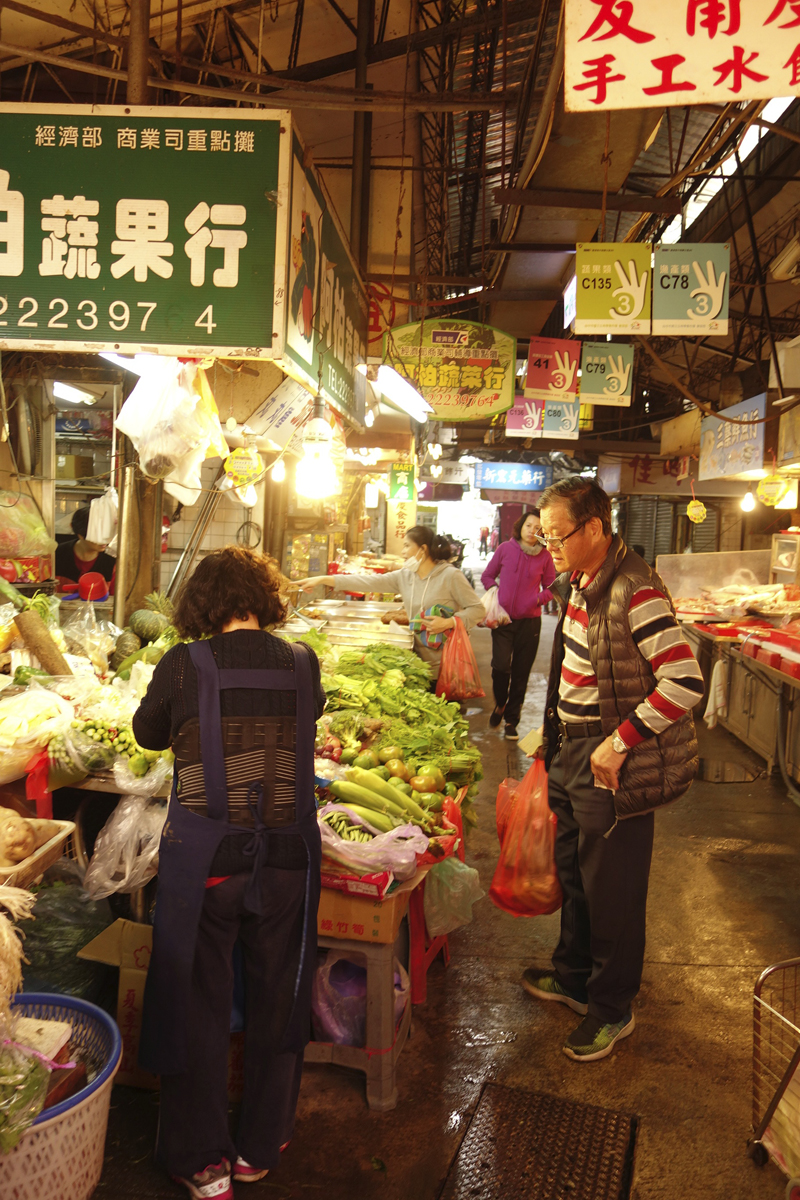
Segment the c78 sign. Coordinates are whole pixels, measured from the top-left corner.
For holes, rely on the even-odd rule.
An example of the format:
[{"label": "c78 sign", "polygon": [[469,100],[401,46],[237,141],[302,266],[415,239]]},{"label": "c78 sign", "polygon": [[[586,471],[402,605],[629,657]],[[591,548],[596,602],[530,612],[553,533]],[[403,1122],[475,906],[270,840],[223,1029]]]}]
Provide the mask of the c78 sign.
[{"label": "c78 sign", "polygon": [[52,106],[0,105],[0,347],[37,350],[134,351],[279,359],[282,353],[285,300],[290,114],[264,110]]}]

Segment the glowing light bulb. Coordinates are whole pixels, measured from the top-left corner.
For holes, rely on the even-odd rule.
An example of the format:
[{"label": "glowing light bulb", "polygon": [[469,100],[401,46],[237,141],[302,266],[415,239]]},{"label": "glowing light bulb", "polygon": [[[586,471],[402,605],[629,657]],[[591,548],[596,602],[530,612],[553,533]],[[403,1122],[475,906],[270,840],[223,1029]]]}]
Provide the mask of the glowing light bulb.
[{"label": "glowing light bulb", "polygon": [[365,416],[365,423],[367,427],[373,427],[375,419],[374,413],[371,409],[367,409]]},{"label": "glowing light bulb", "polygon": [[740,502],[741,509],[745,512],[750,512],[754,510],[756,502],[752,489],[749,489]]},{"label": "glowing light bulb", "polygon": [[283,482],[286,476],[285,464],[283,459],[278,459],[272,468],[271,475],[273,482],[278,483]]}]

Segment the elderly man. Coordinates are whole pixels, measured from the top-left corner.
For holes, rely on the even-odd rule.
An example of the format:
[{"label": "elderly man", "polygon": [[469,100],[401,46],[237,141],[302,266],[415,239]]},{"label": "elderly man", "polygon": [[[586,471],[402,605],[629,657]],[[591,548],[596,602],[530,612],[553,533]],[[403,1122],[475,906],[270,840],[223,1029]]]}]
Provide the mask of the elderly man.
[{"label": "elderly man", "polygon": [[646,904],[654,831],[654,809],[678,799],[689,787],[697,771],[697,745],[691,709],[703,696],[702,674],[677,623],[667,589],[656,573],[611,530],[610,499],[598,485],[581,478],[569,478],[548,488],[541,499],[542,538],[560,574],[551,588],[562,609],[555,637],[545,716],[543,753],[548,770],[550,807],[557,816],[556,865],[563,892],[560,939],[549,970],[526,969],[522,984],[535,998],[563,1003],[585,1017],[562,1047],[567,1056],[581,1063],[608,1056],[617,1041],[633,1033],[635,1022],[631,1007],[640,987],[645,945]]}]

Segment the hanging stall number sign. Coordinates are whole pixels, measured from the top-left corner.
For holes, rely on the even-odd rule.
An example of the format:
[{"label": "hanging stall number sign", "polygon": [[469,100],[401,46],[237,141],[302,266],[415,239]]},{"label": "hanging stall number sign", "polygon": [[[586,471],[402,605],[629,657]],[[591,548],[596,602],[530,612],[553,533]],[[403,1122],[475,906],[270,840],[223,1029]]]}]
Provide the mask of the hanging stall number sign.
[{"label": "hanging stall number sign", "polygon": [[700,481],[738,475],[762,468],[764,447],[764,423],[759,423],[765,414],[766,394],[760,395],[725,409],[724,415],[743,423],[735,424],[729,421],[723,421],[715,416],[703,416],[701,423],[700,453],[698,477]]},{"label": "hanging stall number sign", "polygon": [[580,343],[573,340],[542,338],[531,338],[529,349],[527,374],[524,392],[526,398],[543,400],[558,399],[565,401],[574,400],[577,396],[580,355]]},{"label": "hanging stall number sign", "polygon": [[651,0],[566,0],[565,108],[572,112],[710,103],[721,104],[797,94],[800,82],[800,5],[797,0],[677,0],[673,3],[655,3]]},{"label": "hanging stall number sign", "polygon": [[506,437],[537,438],[542,436],[542,418],[544,401],[540,400],[523,398],[518,395],[514,406],[506,412]]},{"label": "hanging stall number sign", "polygon": [[576,249],[577,300],[576,334],[649,333],[651,316],[651,245],[647,243],[578,243]]},{"label": "hanging stall number sign", "polygon": [[520,491],[539,491],[551,485],[553,478],[553,469],[551,465],[544,466],[514,463],[492,463],[485,462],[475,465],[475,489],[495,488]]},{"label": "hanging stall number sign", "polygon": [[623,343],[586,341],[582,343],[580,399],[582,403],[630,407],[632,398],[634,353],[633,346]]},{"label": "hanging stall number sign", "polygon": [[653,283],[653,306],[652,333],[663,335],[724,335],[728,333],[728,313],[730,270],[730,244],[669,244],[656,244]]},{"label": "hanging stall number sign", "polygon": [[224,109],[142,108],[2,104],[0,114],[0,346],[33,350],[114,351],[266,358],[281,357],[285,291],[289,113]]},{"label": "hanging stall number sign", "polygon": [[549,400],[544,402],[543,409],[543,436],[571,440],[577,440],[579,436],[579,427],[580,405],[577,401],[573,402],[564,402],[557,400]]},{"label": "hanging stall number sign", "polygon": [[416,499],[416,490],[414,485],[415,473],[414,463],[404,462],[398,462],[391,465],[390,474],[389,499],[399,501],[410,502]]},{"label": "hanging stall number sign", "polygon": [[499,330],[476,323],[441,319],[400,326],[384,337],[384,361],[410,380],[433,408],[436,418],[444,420],[480,420],[509,409],[514,403],[516,356],[516,339]]},{"label": "hanging stall number sign", "polygon": [[756,490],[759,499],[767,506],[774,507],[784,499],[790,488],[790,481],[785,477],[773,474],[760,480]]}]

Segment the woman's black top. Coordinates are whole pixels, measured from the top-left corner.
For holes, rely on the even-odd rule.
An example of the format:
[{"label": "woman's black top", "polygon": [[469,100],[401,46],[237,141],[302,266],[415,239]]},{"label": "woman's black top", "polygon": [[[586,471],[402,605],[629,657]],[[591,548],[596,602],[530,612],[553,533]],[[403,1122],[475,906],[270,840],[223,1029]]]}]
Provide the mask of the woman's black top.
[{"label": "woman's black top", "polygon": [[116,560],[105,552],[101,550],[90,566],[83,565],[79,567],[75,555],[75,549],[78,539],[76,538],[58,544],[55,553],[55,575],[63,577],[76,582],[80,575],[87,571],[100,573],[109,584],[112,580],[116,564]]},{"label": "woman's black top", "polygon": [[[199,717],[197,675],[186,644],[181,644],[171,649],[157,665],[146,694],[133,719],[133,731],[139,745],[147,749],[164,749],[175,742],[184,723]],[[281,638],[258,630],[236,630],[210,638],[209,644],[219,669],[294,669],[294,657],[290,646]],[[296,710],[295,692],[236,688],[220,692],[222,717],[294,717]],[[244,833],[225,836],[221,842],[210,869],[211,876],[224,876],[252,870],[252,860],[242,852],[249,839]],[[282,834],[269,839],[268,866],[305,870],[307,862],[306,846],[298,835]],[[312,651],[310,657],[316,719],[323,713],[326,698],[321,686],[319,662]]]}]

